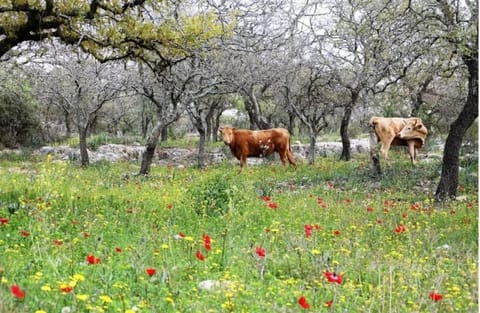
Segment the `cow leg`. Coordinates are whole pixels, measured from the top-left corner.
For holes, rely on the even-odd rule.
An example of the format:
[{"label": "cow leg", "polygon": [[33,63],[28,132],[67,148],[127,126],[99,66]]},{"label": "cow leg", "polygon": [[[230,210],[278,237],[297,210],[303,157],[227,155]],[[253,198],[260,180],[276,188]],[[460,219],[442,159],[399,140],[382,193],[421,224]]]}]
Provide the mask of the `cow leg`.
[{"label": "cow leg", "polygon": [[279,150],[278,152],[283,166],[286,166],[286,162],[287,156],[286,152],[282,153]]},{"label": "cow leg", "polygon": [[246,163],[246,156],[243,156],[243,154],[240,158],[240,172],[242,171]]},{"label": "cow leg", "polygon": [[384,141],[382,141],[380,150],[384,158],[387,162],[388,163],[388,154],[390,147],[392,140],[393,142],[393,137],[391,140],[383,142]]},{"label": "cow leg", "polygon": [[286,152],[288,159],[289,163],[295,167],[296,169],[297,165],[296,162],[293,156],[293,155],[290,150],[287,150],[287,154]]},{"label": "cow leg", "polygon": [[407,142],[408,146],[408,153],[409,153],[412,164],[415,165],[416,163],[416,159],[417,149],[415,148],[414,141],[409,141]]}]

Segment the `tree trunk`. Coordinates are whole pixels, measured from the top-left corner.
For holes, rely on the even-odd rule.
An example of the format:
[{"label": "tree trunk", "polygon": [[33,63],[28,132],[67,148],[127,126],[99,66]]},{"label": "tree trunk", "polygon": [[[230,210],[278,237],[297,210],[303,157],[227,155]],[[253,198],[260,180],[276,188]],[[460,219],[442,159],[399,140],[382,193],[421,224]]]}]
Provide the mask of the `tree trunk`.
[{"label": "tree trunk", "polygon": [[444,151],[442,169],[440,181],[436,191],[435,198],[438,201],[446,201],[448,198],[455,199],[458,185],[459,163],[459,156],[464,134],[473,123],[478,116],[478,53],[473,56],[464,57],[464,61],[467,66],[469,72],[468,91],[467,99],[464,107],[457,118],[452,124],[444,147]]},{"label": "tree trunk", "polygon": [[161,142],[166,142],[168,138],[168,126],[164,126],[161,131],[161,136],[160,138]]},{"label": "tree trunk", "polygon": [[309,148],[308,161],[309,165],[313,165],[315,161],[315,154],[316,138],[315,131],[314,133],[312,129],[310,132],[310,143]]},{"label": "tree trunk", "polygon": [[87,147],[88,127],[87,125],[86,127],[82,128],[83,127],[79,127],[79,143],[80,155],[81,167],[87,167],[89,164],[89,157]]},{"label": "tree trunk", "polygon": [[350,142],[348,133],[348,129],[351,116],[353,108],[353,104],[348,104],[345,108],[343,117],[341,123],[340,131],[342,143],[342,153],[340,159],[340,160],[349,161],[351,158],[350,150],[351,150]]},{"label": "tree trunk", "polygon": [[198,129],[199,133],[199,137],[198,156],[197,155],[198,167],[200,168],[204,168],[205,164],[204,162],[205,152],[206,133],[204,129]]},{"label": "tree trunk", "polygon": [[164,127],[163,123],[158,122],[153,129],[151,133],[147,139],[145,150],[142,155],[142,159],[141,166],[139,173],[139,175],[148,175],[150,171],[151,165],[154,155],[158,140]]}]

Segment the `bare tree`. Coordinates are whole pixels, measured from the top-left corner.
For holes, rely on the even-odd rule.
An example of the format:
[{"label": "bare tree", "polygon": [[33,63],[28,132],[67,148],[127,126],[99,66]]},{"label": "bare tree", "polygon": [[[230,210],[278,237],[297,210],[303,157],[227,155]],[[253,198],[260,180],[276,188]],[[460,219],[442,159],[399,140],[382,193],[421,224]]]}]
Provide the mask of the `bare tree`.
[{"label": "bare tree", "polygon": [[48,100],[53,100],[55,105],[61,109],[76,128],[79,136],[80,158],[81,166],[88,166],[89,160],[87,141],[92,125],[99,116],[101,110],[105,104],[125,95],[125,84],[117,78],[128,76],[119,74],[124,68],[115,64],[101,64],[89,55],[76,51],[69,51],[65,50],[63,56],[55,59],[51,58],[41,62],[35,68],[35,74],[39,78],[37,82],[38,94]]}]

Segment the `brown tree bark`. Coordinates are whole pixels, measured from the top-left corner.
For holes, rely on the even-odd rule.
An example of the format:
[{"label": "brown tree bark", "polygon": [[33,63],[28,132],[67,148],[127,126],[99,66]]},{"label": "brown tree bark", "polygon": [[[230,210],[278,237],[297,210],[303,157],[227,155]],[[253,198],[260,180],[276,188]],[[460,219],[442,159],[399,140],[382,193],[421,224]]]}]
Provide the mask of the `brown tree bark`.
[{"label": "brown tree bark", "polygon": [[464,62],[467,66],[469,74],[468,85],[468,92],[465,105],[457,118],[452,124],[444,147],[444,151],[442,169],[440,181],[436,191],[435,198],[438,201],[444,201],[448,199],[455,199],[458,185],[459,165],[459,159],[460,151],[464,135],[468,129],[473,123],[478,116],[478,51],[471,56],[463,56]]}]

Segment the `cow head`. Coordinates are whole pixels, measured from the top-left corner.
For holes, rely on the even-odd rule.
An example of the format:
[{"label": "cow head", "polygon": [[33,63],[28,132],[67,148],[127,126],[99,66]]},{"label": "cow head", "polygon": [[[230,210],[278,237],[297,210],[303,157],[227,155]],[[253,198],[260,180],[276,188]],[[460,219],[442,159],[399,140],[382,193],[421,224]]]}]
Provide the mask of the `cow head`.
[{"label": "cow head", "polygon": [[224,126],[219,128],[220,135],[222,136],[223,142],[227,145],[228,145],[233,141],[234,135],[233,130],[234,132],[234,128],[228,126]]},{"label": "cow head", "polygon": [[420,139],[424,140],[428,133],[427,129],[420,118],[411,118],[407,120],[406,124],[403,128],[398,135],[398,137],[405,140],[414,139]]}]

